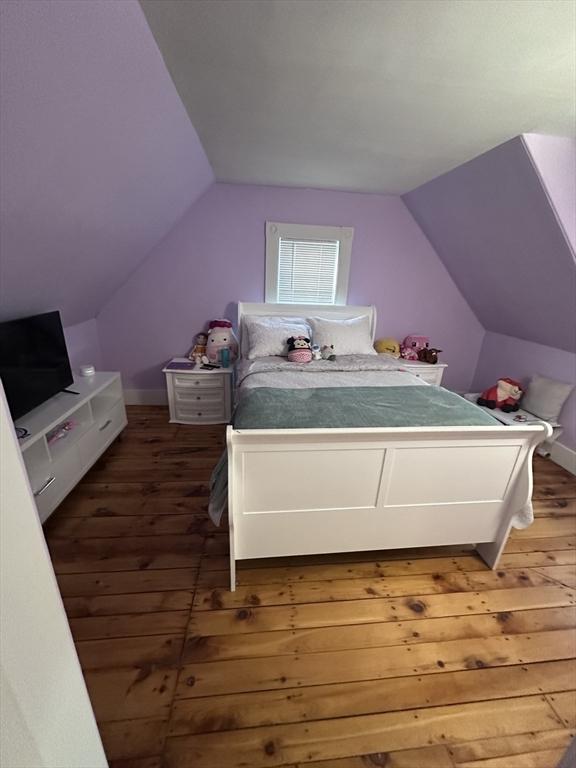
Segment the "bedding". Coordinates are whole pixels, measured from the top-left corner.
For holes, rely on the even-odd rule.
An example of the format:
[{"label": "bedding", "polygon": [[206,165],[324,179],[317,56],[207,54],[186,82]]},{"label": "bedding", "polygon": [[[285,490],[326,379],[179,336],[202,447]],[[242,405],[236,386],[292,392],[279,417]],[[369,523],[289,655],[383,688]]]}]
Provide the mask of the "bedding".
[{"label": "bedding", "polygon": [[383,355],[351,355],[342,357],[338,356],[335,361],[320,360],[302,364],[290,362],[279,356],[269,356],[252,361],[248,360],[239,360],[236,371],[236,384],[239,393],[257,387],[303,388],[345,386],[429,386],[426,382],[409,372],[400,361]]},{"label": "bedding", "polygon": [[300,429],[333,428],[412,427],[451,426],[501,426],[497,420],[460,396],[439,387],[426,386],[366,386],[294,388],[257,387],[246,392],[239,402],[234,417],[234,429]]}]

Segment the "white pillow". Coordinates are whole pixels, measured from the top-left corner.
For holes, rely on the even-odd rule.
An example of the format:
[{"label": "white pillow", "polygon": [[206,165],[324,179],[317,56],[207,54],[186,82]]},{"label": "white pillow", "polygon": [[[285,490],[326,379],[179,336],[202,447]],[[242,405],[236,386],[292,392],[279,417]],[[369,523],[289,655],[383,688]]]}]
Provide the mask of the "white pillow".
[{"label": "white pillow", "polygon": [[312,342],[322,347],[326,345],[334,345],[336,355],[350,355],[354,354],[377,355],[373,345],[370,327],[370,321],[368,315],[344,320],[327,319],[318,317],[307,318],[312,330]]},{"label": "white pillow", "polygon": [[574,388],[574,385],[551,379],[535,374],[532,378],[522,399],[521,408],[531,413],[546,421],[557,422],[562,407]]},{"label": "white pillow", "polygon": [[245,316],[243,320],[243,331],[248,337],[247,355],[248,359],[270,356],[288,356],[287,339],[292,336],[303,336],[310,337],[311,333],[310,327],[304,318],[292,317],[264,316]]}]

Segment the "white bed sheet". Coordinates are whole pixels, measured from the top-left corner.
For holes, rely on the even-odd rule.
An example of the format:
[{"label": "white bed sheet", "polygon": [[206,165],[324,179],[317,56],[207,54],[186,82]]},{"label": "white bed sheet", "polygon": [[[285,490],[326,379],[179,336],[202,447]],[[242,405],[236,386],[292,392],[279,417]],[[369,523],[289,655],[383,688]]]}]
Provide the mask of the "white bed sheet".
[{"label": "white bed sheet", "polygon": [[400,361],[381,356],[361,355],[352,355],[339,357],[334,361],[321,360],[303,364],[288,362],[284,357],[265,357],[254,360],[241,359],[237,367],[237,388],[242,391],[258,387],[287,388],[296,389],[338,387],[431,386],[404,368]]}]

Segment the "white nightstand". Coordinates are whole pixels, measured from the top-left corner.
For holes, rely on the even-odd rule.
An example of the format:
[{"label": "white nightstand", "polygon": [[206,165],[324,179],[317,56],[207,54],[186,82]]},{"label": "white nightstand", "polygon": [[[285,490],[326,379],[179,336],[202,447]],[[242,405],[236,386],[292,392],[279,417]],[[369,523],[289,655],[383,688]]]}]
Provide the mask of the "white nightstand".
[{"label": "white nightstand", "polygon": [[[232,384],[233,368],[223,368],[206,370],[199,367],[179,369],[164,367],[166,379],[171,423],[190,424],[209,424],[228,423],[231,417],[232,405]],[[186,364],[191,362],[186,358],[177,358],[170,360],[172,364]]]},{"label": "white nightstand", "polygon": [[415,375],[421,378],[428,383],[433,385],[440,386],[444,372],[448,366],[446,363],[442,363],[430,364],[425,362],[405,360],[400,357],[397,361],[399,365]]}]

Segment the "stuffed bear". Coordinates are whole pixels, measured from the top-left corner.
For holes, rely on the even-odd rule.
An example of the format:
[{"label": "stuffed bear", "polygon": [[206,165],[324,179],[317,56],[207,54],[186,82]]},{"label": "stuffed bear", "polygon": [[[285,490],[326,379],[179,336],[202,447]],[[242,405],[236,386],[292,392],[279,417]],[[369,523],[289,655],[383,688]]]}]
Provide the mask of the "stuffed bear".
[{"label": "stuffed bear", "polygon": [[289,351],[287,357],[288,361],[299,363],[309,363],[312,359],[312,355],[311,342],[309,338],[303,336],[289,337],[287,341]]},{"label": "stuffed bear", "polygon": [[329,345],[324,345],[321,349],[321,355],[322,359],[332,361],[336,361],[335,349],[333,344]]},{"label": "stuffed bear", "polygon": [[506,413],[519,410],[519,401],[523,393],[523,389],[520,383],[510,378],[503,378],[498,380],[496,385],[484,391],[477,399],[477,404],[492,409],[498,408]]}]

